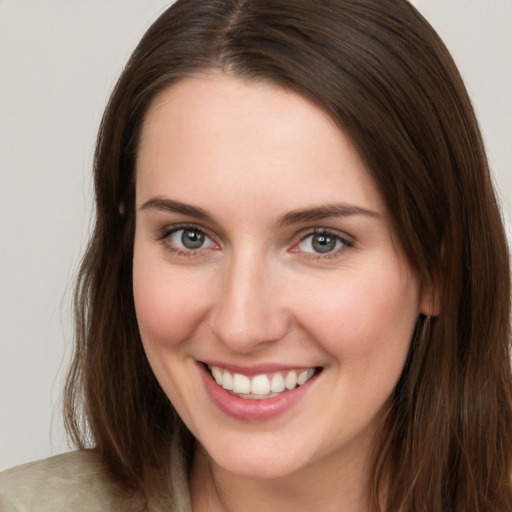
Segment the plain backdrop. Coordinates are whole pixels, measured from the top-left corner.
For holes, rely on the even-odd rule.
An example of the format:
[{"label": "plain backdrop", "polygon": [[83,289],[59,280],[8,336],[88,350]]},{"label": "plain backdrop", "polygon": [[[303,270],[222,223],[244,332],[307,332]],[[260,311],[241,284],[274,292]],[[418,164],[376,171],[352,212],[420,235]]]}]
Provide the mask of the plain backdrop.
[{"label": "plain backdrop", "polygon": [[[91,161],[96,131],[109,94],[126,60],[144,31],[170,2],[159,0],[0,0],[0,384],[0,469],[68,450],[62,426],[60,404],[62,384],[72,339],[70,300],[73,278],[91,226]],[[443,37],[463,74],[480,120],[508,227],[512,202],[511,150],[512,118],[512,0],[415,0],[415,4]]]}]

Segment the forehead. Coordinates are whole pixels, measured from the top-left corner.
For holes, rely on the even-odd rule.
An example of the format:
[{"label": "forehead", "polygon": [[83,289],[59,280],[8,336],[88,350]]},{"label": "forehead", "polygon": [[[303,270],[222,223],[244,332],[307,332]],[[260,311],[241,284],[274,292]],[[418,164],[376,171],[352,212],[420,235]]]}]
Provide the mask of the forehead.
[{"label": "forehead", "polygon": [[[178,131],[189,130],[198,134],[207,129],[216,130],[219,137],[227,132],[226,128],[232,127],[232,140],[245,135],[256,135],[259,127],[263,124],[276,130],[281,128],[281,136],[276,142],[283,143],[286,134],[292,136],[302,131],[308,126],[318,129],[321,125],[330,127],[329,131],[338,139],[340,134],[334,121],[320,108],[300,95],[268,81],[260,80],[247,80],[220,72],[212,71],[185,78],[165,89],[153,100],[144,119],[141,142],[146,143],[148,137],[154,136],[156,129],[161,128],[167,123],[165,129],[169,130],[171,122]],[[265,138],[260,138],[260,143],[264,142]],[[295,128],[295,133],[290,129]],[[284,121],[289,120],[288,125]]]},{"label": "forehead", "polygon": [[251,191],[252,196],[259,193],[262,200],[269,199],[273,190],[282,202],[285,191],[289,200],[287,207],[302,207],[311,202],[333,203],[349,199],[359,202],[362,207],[370,206],[383,210],[381,198],[362,160],[348,138],[325,112],[302,96],[266,82],[249,82],[219,73],[213,73],[184,79],[161,93],[154,101],[145,118],[137,158],[137,196],[141,199],[151,194],[183,194],[186,199],[202,191],[211,193],[229,190],[235,198]]}]

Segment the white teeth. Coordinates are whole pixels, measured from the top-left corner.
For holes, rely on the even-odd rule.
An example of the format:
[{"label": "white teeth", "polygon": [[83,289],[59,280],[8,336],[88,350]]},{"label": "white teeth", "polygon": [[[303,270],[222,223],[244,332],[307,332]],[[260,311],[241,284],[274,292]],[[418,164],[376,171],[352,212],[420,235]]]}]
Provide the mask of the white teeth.
[{"label": "white teeth", "polygon": [[279,373],[275,373],[270,383],[270,388],[273,393],[278,393],[284,391],[285,387],[284,380],[283,376]]},{"label": "white teeth", "polygon": [[245,398],[252,399],[258,399],[271,398],[287,390],[291,390],[306,383],[310,379],[315,375],[315,368],[311,368],[304,370],[290,370],[283,377],[284,372],[277,372],[270,375],[262,374],[251,377],[237,373],[233,374],[226,370],[216,366],[208,366],[216,383],[226,390],[231,391]]},{"label": "white teeth", "polygon": [[223,373],[221,369],[217,367],[211,367],[212,374],[217,384],[222,385],[223,379]]},{"label": "white teeth", "polygon": [[295,388],[297,384],[297,373],[293,370],[289,372],[284,381],[285,387],[289,390],[291,390]]},{"label": "white teeth", "polygon": [[226,390],[232,390],[233,388],[233,378],[231,374],[226,370],[223,372],[222,387]]},{"label": "white teeth", "polygon": [[266,375],[258,375],[253,378],[251,384],[251,393],[258,395],[266,395],[271,392],[270,381]]},{"label": "white teeth", "polygon": [[239,374],[234,374],[233,379],[233,392],[241,394],[246,394],[250,393],[251,389],[251,381],[247,376]]},{"label": "white teeth", "polygon": [[309,369],[300,373],[297,378],[297,383],[299,386],[304,384],[306,382],[312,377],[314,373],[314,369]]}]

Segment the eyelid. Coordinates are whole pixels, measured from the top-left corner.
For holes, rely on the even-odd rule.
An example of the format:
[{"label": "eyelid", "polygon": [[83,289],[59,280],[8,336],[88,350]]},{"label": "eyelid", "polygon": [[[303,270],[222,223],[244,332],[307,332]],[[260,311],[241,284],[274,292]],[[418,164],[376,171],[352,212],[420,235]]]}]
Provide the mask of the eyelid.
[{"label": "eyelid", "polygon": [[[316,227],[303,230],[297,235],[298,239],[293,245],[289,252],[298,254],[298,253],[302,254],[304,258],[316,260],[329,259],[339,257],[349,249],[353,248],[355,243],[355,238],[347,233],[331,228]],[[326,253],[320,253],[301,251],[298,247],[301,242],[314,235],[328,235],[336,238],[342,243],[342,247]]]},{"label": "eyelid", "polygon": [[212,247],[202,247],[194,250],[185,248],[178,247],[169,241],[169,237],[174,233],[181,230],[191,230],[196,231],[202,234],[211,241],[214,246],[213,249],[217,250],[220,247],[218,243],[208,230],[199,225],[192,223],[180,223],[164,227],[158,231],[156,237],[159,242],[161,242],[165,249],[170,252],[182,256],[195,257],[203,255],[205,251],[212,250]]}]

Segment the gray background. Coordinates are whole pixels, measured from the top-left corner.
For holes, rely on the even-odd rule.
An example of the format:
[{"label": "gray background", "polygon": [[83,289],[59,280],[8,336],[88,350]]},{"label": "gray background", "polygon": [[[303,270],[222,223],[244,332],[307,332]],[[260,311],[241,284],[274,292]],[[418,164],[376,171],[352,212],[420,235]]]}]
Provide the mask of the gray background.
[{"label": "gray background", "polygon": [[[90,171],[95,135],[108,95],[124,63],[143,32],[169,2],[158,0],[0,0],[0,373],[0,469],[67,450],[60,414],[62,380],[71,344],[70,299],[73,279],[90,227],[92,193]],[[415,4],[445,39],[464,76],[482,126],[508,226],[512,201],[511,152],[512,116],[512,0],[415,0]]]}]

